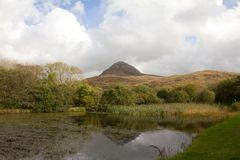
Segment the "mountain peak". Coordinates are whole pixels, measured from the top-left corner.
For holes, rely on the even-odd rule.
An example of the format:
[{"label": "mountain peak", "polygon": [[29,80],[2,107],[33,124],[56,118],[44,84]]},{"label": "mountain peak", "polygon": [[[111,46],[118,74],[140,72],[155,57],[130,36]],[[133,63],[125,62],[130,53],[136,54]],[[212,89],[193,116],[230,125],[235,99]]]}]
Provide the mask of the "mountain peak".
[{"label": "mountain peak", "polygon": [[119,61],[117,62],[112,65],[101,74],[100,76],[112,75],[117,76],[136,76],[143,75],[140,71],[133,66],[128,64],[127,63],[122,61]]}]

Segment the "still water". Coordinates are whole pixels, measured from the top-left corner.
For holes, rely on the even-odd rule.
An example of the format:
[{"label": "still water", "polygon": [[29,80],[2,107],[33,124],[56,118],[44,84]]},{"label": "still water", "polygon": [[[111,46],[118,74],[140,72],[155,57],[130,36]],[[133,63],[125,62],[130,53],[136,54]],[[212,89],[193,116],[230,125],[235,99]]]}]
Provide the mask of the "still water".
[{"label": "still water", "polygon": [[0,115],[0,159],[3,160],[73,160],[153,160],[160,156],[165,157],[170,157],[183,150],[191,144],[192,140],[195,135],[195,131],[185,131],[177,129],[174,125],[168,125],[149,120],[143,120],[133,119],[129,117],[117,117],[106,115],[89,114],[85,115],[75,114],[65,114],[60,113],[56,114],[34,114],[12,115]]}]

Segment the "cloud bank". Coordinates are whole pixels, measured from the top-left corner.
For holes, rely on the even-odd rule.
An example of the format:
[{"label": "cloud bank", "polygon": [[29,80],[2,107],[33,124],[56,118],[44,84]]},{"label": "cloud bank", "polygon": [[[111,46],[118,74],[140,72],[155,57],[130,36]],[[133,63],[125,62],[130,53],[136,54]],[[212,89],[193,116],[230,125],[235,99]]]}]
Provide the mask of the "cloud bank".
[{"label": "cloud bank", "polygon": [[73,3],[70,1],[61,1],[66,4],[58,4],[61,2],[50,0],[40,4],[33,0],[9,0],[0,2],[0,57],[25,62],[37,63],[39,64],[57,61],[61,61],[81,67],[87,75],[97,74],[113,63],[120,60],[130,63],[138,67],[142,71],[147,73],[163,75],[177,74],[200,70],[209,69],[235,71],[239,72],[240,66],[240,29],[240,8],[237,4],[230,8],[225,5],[222,0],[180,0],[172,0],[168,2],[164,0],[103,0],[104,13],[102,22],[94,29],[86,28],[84,24],[81,20],[81,15],[86,14],[84,11],[84,4],[80,1],[74,1],[73,6],[67,9],[59,6]]}]

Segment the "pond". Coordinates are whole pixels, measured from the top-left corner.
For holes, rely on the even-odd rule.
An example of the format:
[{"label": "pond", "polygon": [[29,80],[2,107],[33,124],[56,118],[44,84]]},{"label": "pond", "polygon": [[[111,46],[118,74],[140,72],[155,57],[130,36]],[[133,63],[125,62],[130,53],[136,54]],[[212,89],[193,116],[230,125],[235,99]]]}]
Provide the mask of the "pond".
[{"label": "pond", "polygon": [[118,117],[109,115],[89,114],[84,115],[73,113],[72,114],[60,113],[56,114],[36,114],[0,115],[0,159],[3,160],[59,160],[141,160],[153,160],[160,156],[165,157],[170,157],[183,150],[190,145],[197,132],[201,129],[213,125],[208,120],[204,123],[185,123],[182,120],[180,124],[173,121],[167,121],[152,119],[134,119],[130,117]]}]

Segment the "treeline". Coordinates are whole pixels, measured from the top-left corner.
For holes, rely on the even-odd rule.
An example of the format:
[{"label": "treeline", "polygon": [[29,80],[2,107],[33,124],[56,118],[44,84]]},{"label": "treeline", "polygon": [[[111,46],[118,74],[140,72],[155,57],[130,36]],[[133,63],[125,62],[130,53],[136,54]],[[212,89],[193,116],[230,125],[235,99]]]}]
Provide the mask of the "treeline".
[{"label": "treeline", "polygon": [[32,65],[23,65],[17,64],[10,67],[0,66],[0,108],[25,109],[30,109],[36,112],[49,112],[64,111],[74,105],[73,96],[79,85],[79,80],[81,76],[81,72],[79,68],[65,64],[61,62],[56,62],[58,63],[48,64],[44,66]]},{"label": "treeline", "polygon": [[236,110],[240,110],[240,76],[232,79],[226,80],[220,83],[215,87],[211,89],[209,88],[202,89],[197,86],[193,85],[186,85],[169,89],[164,89],[156,90],[144,85],[130,87],[119,85],[115,85],[104,88],[100,88],[91,86],[86,83],[82,84],[78,89],[76,102],[77,106],[85,107],[89,111],[105,111],[109,106],[116,105],[129,106],[145,104],[170,103],[202,103],[215,104],[213,103],[228,105],[229,109]]},{"label": "treeline", "polygon": [[156,90],[144,85],[130,87],[119,85],[115,85],[104,88],[100,88],[91,86],[86,83],[80,86],[77,92],[77,105],[84,107],[89,111],[105,111],[109,106],[116,105],[120,105],[129,106],[145,104],[170,103],[194,103],[223,104],[229,107],[229,109],[236,110],[240,111],[240,76],[220,82],[217,86],[211,89],[207,88],[202,89],[197,86],[193,85],[185,85],[173,88],[164,89]]},{"label": "treeline", "polygon": [[0,66],[0,108],[29,109],[38,112],[54,112],[65,111],[73,107],[84,107],[88,111],[99,111],[104,112],[110,105],[123,105],[128,106],[145,104],[168,103],[215,103],[226,104],[235,110],[240,110],[240,76],[222,82],[214,88],[203,89],[193,85],[186,85],[173,88],[168,88],[157,90],[144,85],[130,87],[119,85],[114,85],[103,88],[95,87],[88,84],[87,82],[81,81],[82,77],[81,71],[79,68],[65,64],[61,62],[57,62],[43,66],[33,65],[13,65],[9,67]]}]

